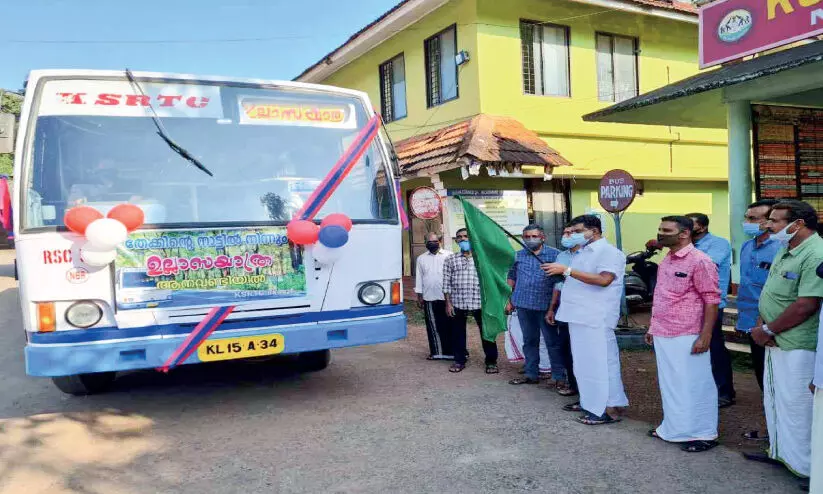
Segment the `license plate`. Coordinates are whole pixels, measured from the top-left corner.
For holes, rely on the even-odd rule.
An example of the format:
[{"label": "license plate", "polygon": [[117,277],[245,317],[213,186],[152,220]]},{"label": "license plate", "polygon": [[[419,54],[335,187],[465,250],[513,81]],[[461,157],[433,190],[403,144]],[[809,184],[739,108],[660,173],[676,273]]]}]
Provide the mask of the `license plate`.
[{"label": "license plate", "polygon": [[198,356],[201,361],[216,361],[257,357],[278,354],[284,350],[284,338],[282,334],[271,334],[269,335],[208,340],[198,348]]}]

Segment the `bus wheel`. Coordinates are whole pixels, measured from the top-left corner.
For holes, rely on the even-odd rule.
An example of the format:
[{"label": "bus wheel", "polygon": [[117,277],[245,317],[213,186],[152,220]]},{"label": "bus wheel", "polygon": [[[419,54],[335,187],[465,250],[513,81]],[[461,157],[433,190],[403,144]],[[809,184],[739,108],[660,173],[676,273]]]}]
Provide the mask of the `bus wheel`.
[{"label": "bus wheel", "polygon": [[319,351],[299,353],[298,362],[302,371],[308,372],[319,371],[324,369],[330,364],[331,358],[330,350],[323,350]]},{"label": "bus wheel", "polygon": [[106,391],[110,388],[114,381],[116,376],[116,372],[104,372],[100,373],[94,373],[55,377],[52,380],[56,387],[65,393],[77,396],[81,396],[101,393]]}]

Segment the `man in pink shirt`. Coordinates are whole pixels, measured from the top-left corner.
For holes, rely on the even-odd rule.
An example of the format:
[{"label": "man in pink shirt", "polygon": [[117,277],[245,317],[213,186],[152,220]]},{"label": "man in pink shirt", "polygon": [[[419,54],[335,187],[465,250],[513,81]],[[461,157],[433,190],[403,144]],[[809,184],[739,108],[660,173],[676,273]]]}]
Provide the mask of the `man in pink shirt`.
[{"label": "man in pink shirt", "polygon": [[663,218],[658,230],[658,244],[671,249],[659,266],[652,313],[651,326],[646,336],[646,343],[654,345],[664,416],[662,425],[648,432],[650,436],[670,442],[682,443],[681,449],[687,452],[699,452],[706,451],[716,446],[718,420],[717,391],[712,373],[709,348],[721,298],[719,289],[717,267],[709,257],[695,248],[691,240],[691,234],[694,226],[692,220],[683,216],[668,216]]}]

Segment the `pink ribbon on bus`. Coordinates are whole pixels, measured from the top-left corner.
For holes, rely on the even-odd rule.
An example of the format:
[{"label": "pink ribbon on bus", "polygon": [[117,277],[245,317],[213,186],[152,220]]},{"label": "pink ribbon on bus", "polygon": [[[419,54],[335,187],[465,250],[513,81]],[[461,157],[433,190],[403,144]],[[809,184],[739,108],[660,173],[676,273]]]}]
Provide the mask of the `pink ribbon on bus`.
[{"label": "pink ribbon on bus", "polygon": [[356,163],[360,159],[376,136],[378,132],[380,119],[379,115],[376,115],[369,120],[337,162],[324,178],[295,216],[296,219],[305,220],[312,220],[320,210],[337,188],[351,171]]},{"label": "pink ribbon on bus", "polygon": [[403,229],[408,230],[409,228],[409,219],[406,210],[405,205],[405,201],[403,201],[401,190],[401,185],[399,179],[395,183],[395,190],[397,199],[399,204],[400,214]]},{"label": "pink ribbon on bus", "polygon": [[215,307],[210,310],[206,316],[195,328],[184,341],[172,354],[162,367],[157,368],[158,371],[166,373],[171,369],[186,361],[191,355],[222,323],[235,308],[235,306],[226,306],[222,307]]}]

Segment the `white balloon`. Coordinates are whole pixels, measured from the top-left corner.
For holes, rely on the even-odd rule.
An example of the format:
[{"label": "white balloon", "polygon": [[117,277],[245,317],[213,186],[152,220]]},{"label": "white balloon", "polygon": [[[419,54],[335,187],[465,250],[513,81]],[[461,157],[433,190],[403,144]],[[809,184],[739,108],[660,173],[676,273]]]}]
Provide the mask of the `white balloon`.
[{"label": "white balloon", "polygon": [[90,242],[87,242],[81,247],[80,252],[81,260],[86,264],[93,267],[101,267],[106,266],[115,260],[117,254],[116,249],[101,249],[96,246],[90,244]]},{"label": "white balloon", "polygon": [[114,249],[118,245],[124,242],[128,237],[128,233],[124,224],[114,219],[108,218],[101,218],[90,223],[87,228],[85,234],[88,243],[101,251]]},{"label": "white balloon", "polygon": [[326,266],[331,266],[342,257],[344,247],[336,248],[330,248],[323,245],[319,243],[312,245],[311,252],[312,257],[320,264]]}]

